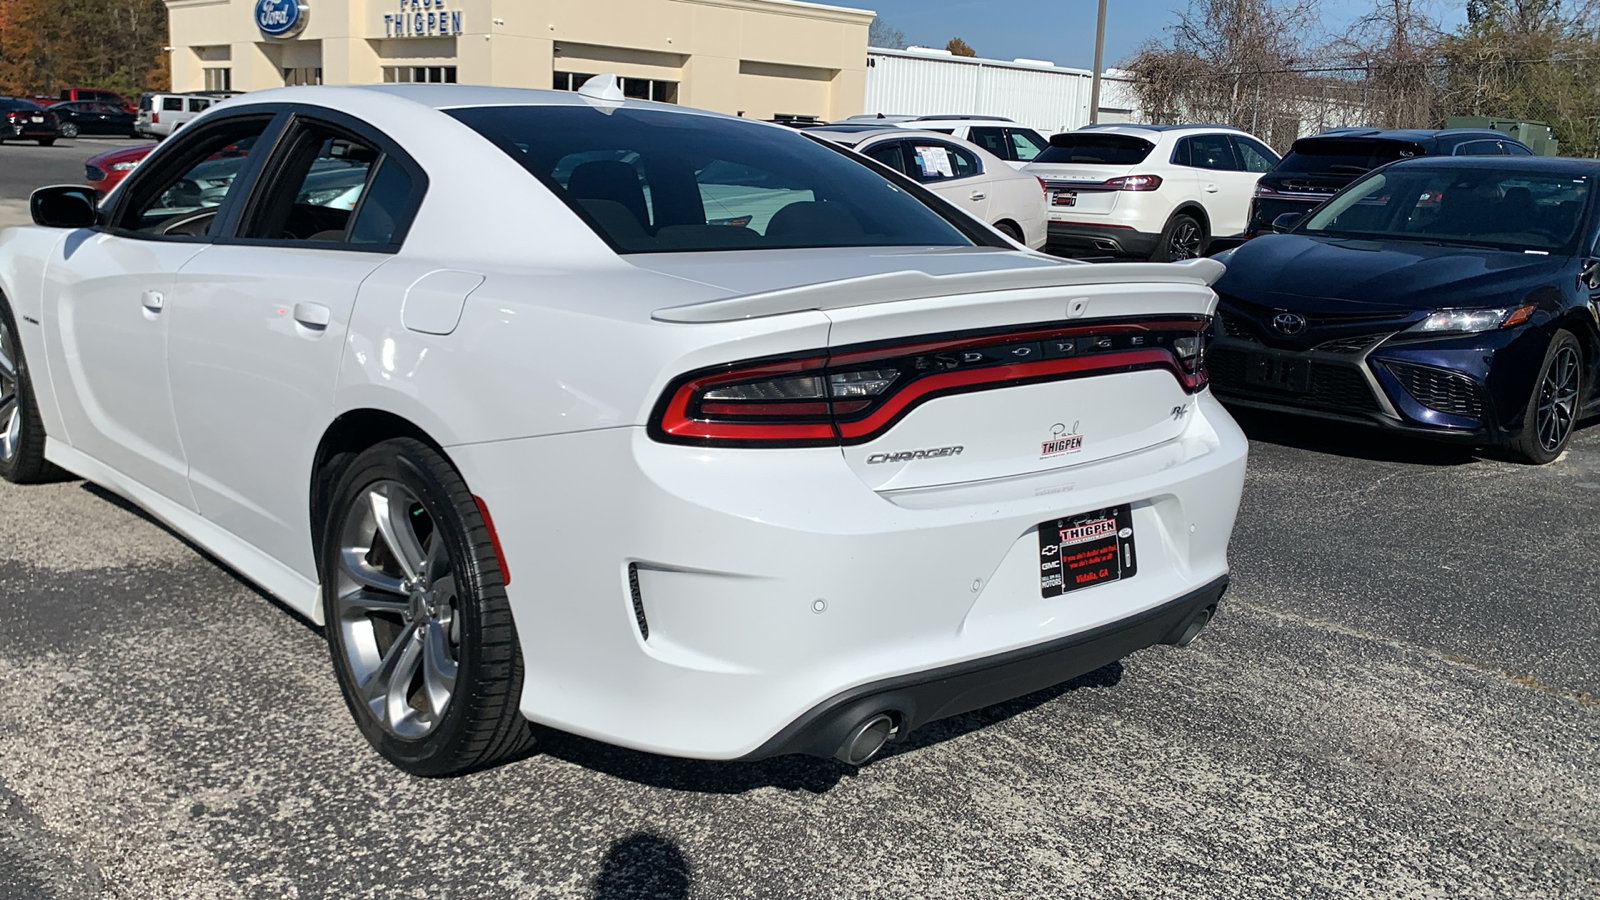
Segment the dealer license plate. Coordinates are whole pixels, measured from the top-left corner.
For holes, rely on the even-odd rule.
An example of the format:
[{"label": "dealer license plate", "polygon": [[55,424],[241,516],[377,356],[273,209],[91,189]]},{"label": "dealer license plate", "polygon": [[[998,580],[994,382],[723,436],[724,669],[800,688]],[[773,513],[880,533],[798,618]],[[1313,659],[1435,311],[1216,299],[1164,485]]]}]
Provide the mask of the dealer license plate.
[{"label": "dealer license plate", "polygon": [[1054,205],[1058,206],[1071,207],[1076,205],[1077,197],[1076,192],[1062,191],[1058,191],[1053,194],[1052,201]]},{"label": "dealer license plate", "polygon": [[33,123],[38,123],[42,124],[44,121],[44,117],[35,115],[30,118]]},{"label": "dealer license plate", "polygon": [[1047,521],[1039,525],[1041,588],[1042,596],[1048,598],[1095,585],[1130,578],[1138,570],[1130,504],[1117,506]]},{"label": "dealer license plate", "polygon": [[1247,384],[1296,393],[1306,393],[1310,387],[1311,364],[1309,360],[1263,354],[1258,354],[1248,356],[1245,378]]}]

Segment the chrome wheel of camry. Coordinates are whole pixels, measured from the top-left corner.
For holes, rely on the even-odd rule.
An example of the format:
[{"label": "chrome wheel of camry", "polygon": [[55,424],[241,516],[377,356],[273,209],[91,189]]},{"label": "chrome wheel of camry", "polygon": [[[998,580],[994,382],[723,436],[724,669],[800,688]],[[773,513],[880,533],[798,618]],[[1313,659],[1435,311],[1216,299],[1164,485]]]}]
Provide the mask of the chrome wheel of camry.
[{"label": "chrome wheel of camry", "polygon": [[23,419],[18,382],[17,359],[14,336],[4,321],[0,319],[0,462],[10,462],[16,455],[19,449]]},{"label": "chrome wheel of camry", "polygon": [[1547,370],[1539,388],[1537,412],[1538,439],[1543,450],[1554,452],[1562,446],[1570,433],[1577,415],[1581,374],[1581,361],[1577,350],[1571,346],[1563,346],[1558,349]]},{"label": "chrome wheel of camry", "polygon": [[337,622],[328,623],[340,630],[345,659],[361,702],[386,732],[411,741],[428,735],[440,724],[455,692],[461,643],[461,606],[454,565],[437,525],[414,492],[396,480],[377,481],[356,495],[340,540],[335,603]]}]

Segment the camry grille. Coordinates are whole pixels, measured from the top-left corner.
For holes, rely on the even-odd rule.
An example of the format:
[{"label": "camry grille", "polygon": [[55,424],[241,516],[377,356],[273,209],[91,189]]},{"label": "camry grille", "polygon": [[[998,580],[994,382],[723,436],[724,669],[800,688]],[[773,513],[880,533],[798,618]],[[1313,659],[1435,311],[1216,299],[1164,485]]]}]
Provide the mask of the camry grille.
[{"label": "camry grille", "polygon": [[1230,310],[1218,307],[1218,320],[1225,335],[1231,338],[1256,343],[1261,343],[1252,328],[1242,317]]},{"label": "camry grille", "polygon": [[1314,349],[1324,352],[1343,354],[1359,354],[1369,349],[1384,339],[1385,335],[1373,335],[1369,334],[1335,339],[1317,345]]},{"label": "camry grille", "polygon": [[1211,384],[1220,393],[1263,399],[1286,406],[1314,407],[1361,413],[1378,412],[1381,408],[1362,372],[1353,365],[1315,361],[1310,362],[1309,378],[1304,392],[1283,391],[1248,383],[1247,374],[1250,354],[1244,351],[1215,347],[1208,350],[1206,362]]},{"label": "camry grille", "polygon": [[1482,394],[1476,382],[1468,376],[1440,369],[1397,362],[1383,363],[1411,396],[1420,404],[1435,411],[1477,419],[1483,417],[1483,403]]}]

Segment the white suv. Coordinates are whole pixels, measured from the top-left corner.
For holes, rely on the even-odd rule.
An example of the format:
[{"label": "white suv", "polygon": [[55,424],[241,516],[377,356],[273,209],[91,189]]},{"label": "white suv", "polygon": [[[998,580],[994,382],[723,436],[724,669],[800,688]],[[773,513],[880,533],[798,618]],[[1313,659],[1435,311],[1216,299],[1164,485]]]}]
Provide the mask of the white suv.
[{"label": "white suv", "polygon": [[141,95],[134,129],[140,134],[160,138],[168,137],[215,103],[231,95],[208,95],[169,93],[146,93]]},{"label": "white suv", "polygon": [[981,115],[904,116],[863,115],[850,117],[848,124],[884,124],[904,128],[948,134],[977,145],[1014,168],[1021,168],[1033,160],[1048,147],[1048,141],[1036,131],[1007,118]]},{"label": "white suv", "polygon": [[1157,261],[1187,259],[1203,255],[1212,238],[1239,236],[1246,226],[1256,181],[1276,164],[1280,156],[1248,133],[1223,126],[1143,125],[1091,126],[1051,137],[1049,148],[1022,170],[1041,178],[1048,190],[1050,243],[1066,249],[1147,258]]}]

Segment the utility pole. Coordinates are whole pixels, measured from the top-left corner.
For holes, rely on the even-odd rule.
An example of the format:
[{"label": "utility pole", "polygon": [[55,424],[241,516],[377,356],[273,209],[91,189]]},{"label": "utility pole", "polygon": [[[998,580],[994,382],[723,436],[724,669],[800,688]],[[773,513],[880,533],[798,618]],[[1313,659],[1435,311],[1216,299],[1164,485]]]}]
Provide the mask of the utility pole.
[{"label": "utility pole", "polygon": [[1107,0],[1099,0],[1098,7],[1098,17],[1095,44],[1090,105],[1089,116],[1089,124],[1098,123],[1101,91],[1101,79],[1103,64],[1103,50],[1105,30]]}]

